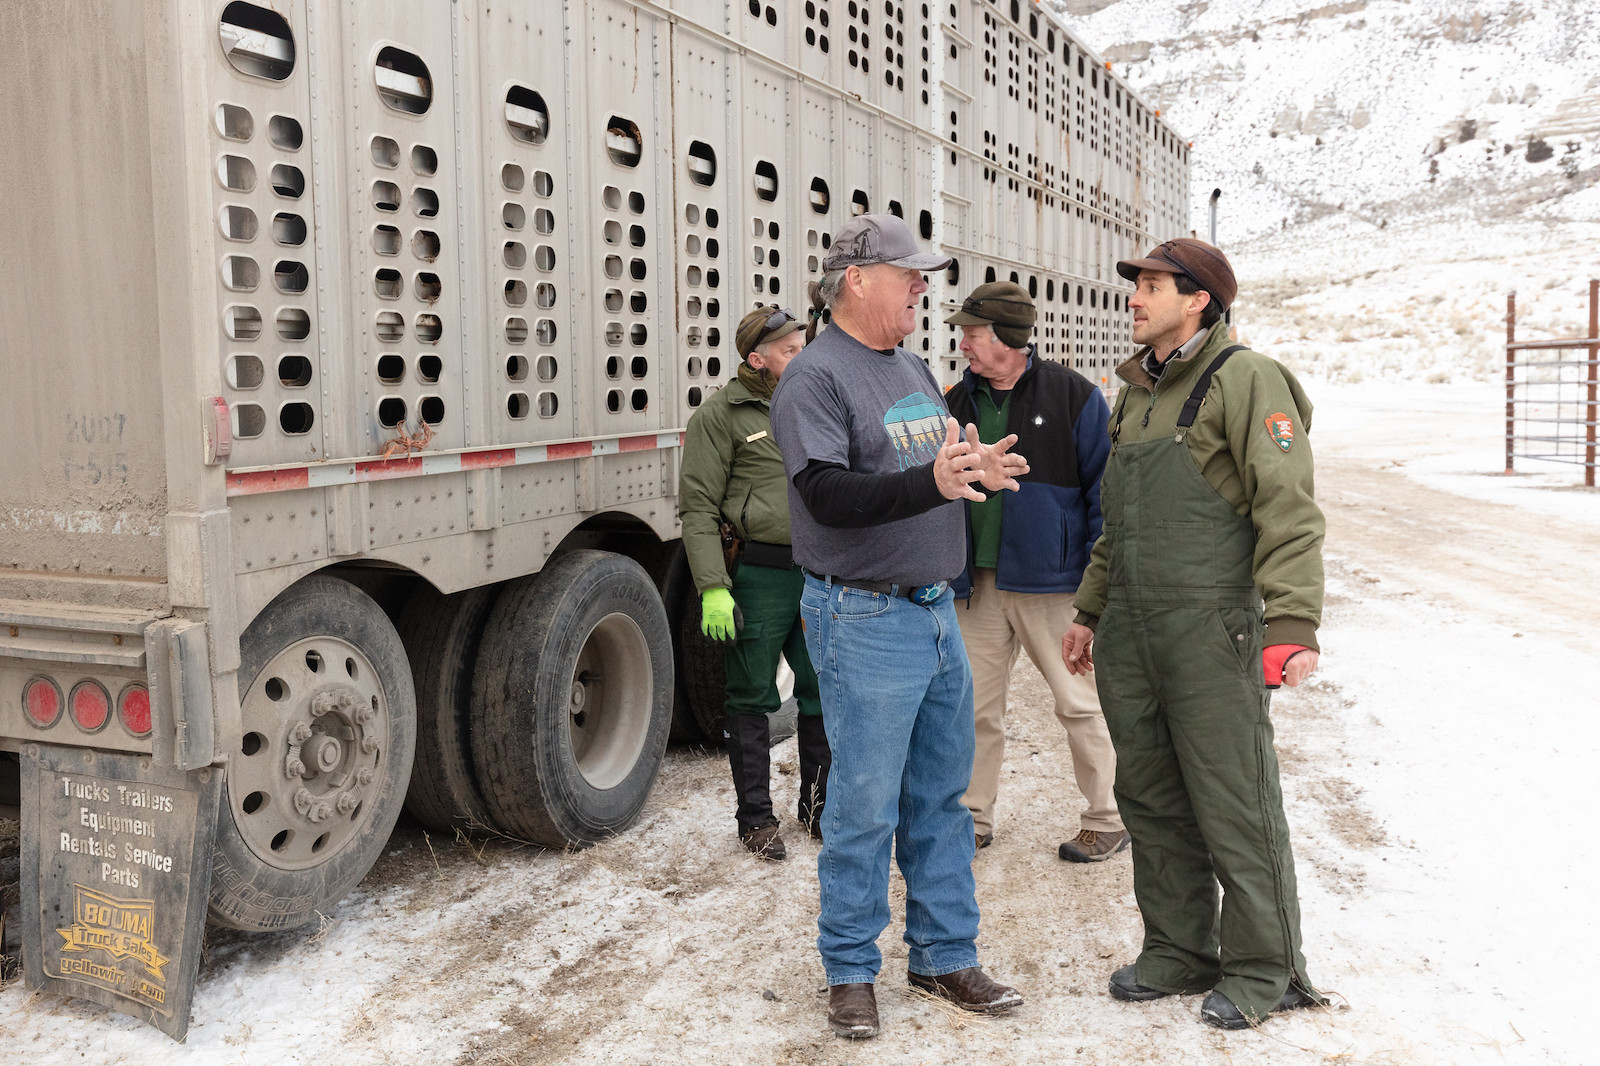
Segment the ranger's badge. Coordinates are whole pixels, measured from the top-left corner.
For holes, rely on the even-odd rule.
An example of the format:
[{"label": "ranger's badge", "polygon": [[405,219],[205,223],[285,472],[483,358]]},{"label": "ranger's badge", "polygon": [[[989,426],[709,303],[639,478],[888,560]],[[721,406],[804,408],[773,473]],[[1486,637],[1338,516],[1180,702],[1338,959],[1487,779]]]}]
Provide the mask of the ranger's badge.
[{"label": "ranger's badge", "polygon": [[1277,411],[1264,420],[1271,437],[1284,452],[1289,452],[1294,442],[1294,429],[1292,420],[1285,414]]}]

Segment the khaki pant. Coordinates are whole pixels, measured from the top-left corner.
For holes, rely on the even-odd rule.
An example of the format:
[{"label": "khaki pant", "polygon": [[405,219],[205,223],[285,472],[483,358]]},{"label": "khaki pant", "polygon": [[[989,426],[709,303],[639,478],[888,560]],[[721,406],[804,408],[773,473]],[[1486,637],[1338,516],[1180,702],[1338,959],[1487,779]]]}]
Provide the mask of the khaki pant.
[{"label": "khaki pant", "polygon": [[1019,593],[996,590],[994,569],[974,569],[972,599],[956,611],[973,674],[976,749],[971,781],[962,802],[972,813],[977,834],[991,833],[1005,746],[1004,721],[1010,672],[1020,650],[1025,649],[1053,692],[1055,714],[1067,731],[1076,782],[1088,805],[1081,817],[1081,829],[1116,832],[1124,828],[1113,797],[1116,758],[1101,709],[1094,676],[1076,677],[1069,673],[1061,659],[1061,638],[1075,614],[1073,595]]}]

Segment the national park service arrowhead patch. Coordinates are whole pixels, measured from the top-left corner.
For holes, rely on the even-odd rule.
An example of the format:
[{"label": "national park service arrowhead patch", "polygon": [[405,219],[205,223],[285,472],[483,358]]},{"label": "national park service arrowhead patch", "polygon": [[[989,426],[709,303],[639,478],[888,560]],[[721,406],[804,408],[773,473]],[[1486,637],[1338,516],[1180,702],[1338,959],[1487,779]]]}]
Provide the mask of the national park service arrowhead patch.
[{"label": "national park service arrowhead patch", "polygon": [[1294,442],[1294,426],[1290,417],[1281,412],[1276,412],[1265,419],[1265,423],[1271,437],[1284,452],[1289,452]]}]

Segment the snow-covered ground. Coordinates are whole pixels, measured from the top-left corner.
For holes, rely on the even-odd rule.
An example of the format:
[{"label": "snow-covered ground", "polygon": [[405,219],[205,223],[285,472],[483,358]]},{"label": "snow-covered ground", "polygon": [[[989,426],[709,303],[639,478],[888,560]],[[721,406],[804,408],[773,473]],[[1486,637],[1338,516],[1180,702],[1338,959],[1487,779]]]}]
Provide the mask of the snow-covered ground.
[{"label": "snow-covered ground", "polygon": [[[1495,384],[1312,380],[1320,500],[1329,514],[1329,591],[1322,672],[1307,688],[1274,699],[1312,976],[1347,1009],[1275,1018],[1259,1033],[1221,1034],[1198,1023],[1196,997],[1138,1006],[1112,1002],[1103,989],[1109,971],[1133,957],[1140,933],[1126,859],[1087,869],[1059,863],[1053,846],[1075,828],[1067,749],[1036,674],[1022,667],[995,845],[977,859],[985,964],[1023,989],[1029,1003],[1005,1019],[964,1018],[904,989],[899,897],[884,943],[883,1037],[859,1047],[828,1036],[814,946],[815,846],[791,830],[789,863],[757,864],[736,846],[725,760],[691,748],[672,752],[640,826],[583,854],[433,840],[403,825],[384,860],[321,929],[258,938],[214,931],[186,1047],[96,1006],[27,994],[17,982],[0,992],[0,1059],[33,1063],[311,1063],[334,1055],[345,1062],[916,1063],[933,1061],[1143,1063],[1580,1063],[1593,1060],[1591,1023],[1571,975],[1598,952],[1590,774],[1600,751],[1600,653],[1592,646],[1594,604],[1600,601],[1600,499],[1572,468],[1503,476],[1500,393]],[[779,799],[793,804],[793,741],[777,748]]]}]

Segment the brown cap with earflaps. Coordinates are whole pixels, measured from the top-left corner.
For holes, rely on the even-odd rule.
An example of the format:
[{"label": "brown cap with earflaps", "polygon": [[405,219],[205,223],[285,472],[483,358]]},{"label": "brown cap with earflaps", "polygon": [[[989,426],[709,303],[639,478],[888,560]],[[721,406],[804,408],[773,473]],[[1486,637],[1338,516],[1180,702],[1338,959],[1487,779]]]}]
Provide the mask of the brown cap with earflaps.
[{"label": "brown cap with earflaps", "polygon": [[1117,262],[1117,273],[1128,281],[1135,281],[1140,271],[1146,270],[1185,275],[1210,294],[1223,311],[1230,307],[1237,293],[1237,284],[1230,262],[1221,251],[1208,243],[1193,238],[1179,238],[1165,242],[1153,249],[1146,258]]},{"label": "brown cap with earflaps", "polygon": [[1024,348],[1031,336],[1036,319],[1036,308],[1026,289],[1014,282],[998,281],[978,285],[963,302],[961,309],[944,320],[948,324],[962,326],[987,324],[992,326],[996,337],[1004,344],[1013,348]]}]

